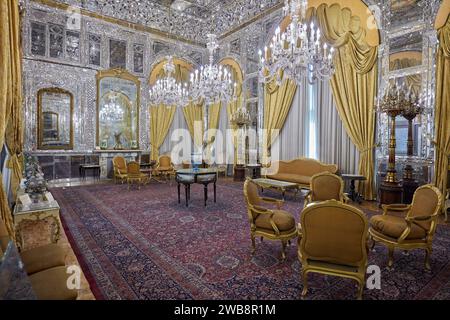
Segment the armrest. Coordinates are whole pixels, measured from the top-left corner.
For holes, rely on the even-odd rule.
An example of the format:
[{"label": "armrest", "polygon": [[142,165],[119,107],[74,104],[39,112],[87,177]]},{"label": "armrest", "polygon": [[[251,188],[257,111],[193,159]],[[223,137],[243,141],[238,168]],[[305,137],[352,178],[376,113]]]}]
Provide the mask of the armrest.
[{"label": "armrest", "polygon": [[262,214],[273,214],[273,211],[269,209],[263,207],[257,206],[252,206],[249,208],[257,213]]},{"label": "armrest", "polygon": [[410,217],[406,217],[405,220],[410,221],[425,221],[430,220],[437,216],[437,214],[433,214],[435,215],[425,216],[418,216]]},{"label": "armrest", "polygon": [[261,200],[268,203],[274,203],[279,207],[277,208],[281,208],[281,207],[284,203],[284,201],[282,200],[266,197],[261,197]]},{"label": "armrest", "polygon": [[383,213],[383,215],[386,215],[388,212],[389,211],[403,212],[408,211],[411,209],[411,205],[397,204],[393,204],[389,205],[382,205]]},{"label": "armrest", "polygon": [[343,202],[347,204],[348,203],[350,203],[350,199],[347,194],[343,194]]}]

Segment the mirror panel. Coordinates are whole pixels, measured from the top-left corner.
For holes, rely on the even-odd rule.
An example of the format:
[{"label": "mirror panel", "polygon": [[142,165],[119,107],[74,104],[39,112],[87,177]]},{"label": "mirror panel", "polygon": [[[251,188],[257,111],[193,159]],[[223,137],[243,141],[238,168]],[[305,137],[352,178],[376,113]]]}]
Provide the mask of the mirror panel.
[{"label": "mirror panel", "polygon": [[422,65],[423,61],[423,31],[417,31],[396,37],[390,39],[389,47],[390,52],[389,63],[389,71],[395,71]]},{"label": "mirror panel", "polygon": [[72,119],[73,115],[73,95],[69,92],[65,90],[57,88],[47,88],[45,89],[41,89],[38,93],[38,148],[43,150],[56,149],[69,150],[73,148],[73,123]]},{"label": "mirror panel", "polygon": [[390,3],[391,19],[391,28],[396,29],[404,26],[410,23],[418,23],[424,21],[424,12],[423,8],[427,0],[390,0],[389,3]]},{"label": "mirror panel", "polygon": [[103,149],[114,150],[123,150],[138,149],[139,131],[139,101],[140,83],[138,79],[126,71],[119,69],[115,69],[107,71],[101,71],[97,76],[97,146]]}]

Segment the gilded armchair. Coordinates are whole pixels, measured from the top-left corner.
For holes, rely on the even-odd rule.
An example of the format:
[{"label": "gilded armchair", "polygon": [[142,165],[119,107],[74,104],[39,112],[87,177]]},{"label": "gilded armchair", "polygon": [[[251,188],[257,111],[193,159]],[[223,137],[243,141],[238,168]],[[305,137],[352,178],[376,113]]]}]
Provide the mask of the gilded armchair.
[{"label": "gilded armchair", "polygon": [[308,273],[315,273],[343,277],[358,281],[358,299],[362,299],[362,295],[365,284],[365,278],[367,266],[368,249],[367,245],[368,235],[368,221],[364,213],[359,209],[335,200],[326,201],[312,204],[304,209],[301,215],[302,236],[299,237],[298,256],[302,266],[303,291],[302,296],[306,295],[308,291]]},{"label": "gilded armchair", "polygon": [[392,267],[393,261],[394,249],[398,248],[403,250],[422,249],[426,250],[425,265],[426,269],[430,269],[429,259],[432,252],[432,243],[436,228],[438,216],[442,207],[443,197],[440,191],[432,185],[426,185],[417,189],[413,197],[412,205],[383,205],[383,215],[377,215],[372,217],[370,221],[371,225],[369,232],[374,244],[379,242],[387,247],[389,252],[389,256],[388,267]]},{"label": "gilded armchair", "polygon": [[329,200],[336,200],[344,203],[348,203],[349,199],[344,193],[344,183],[341,177],[331,173],[327,172],[323,172],[315,175],[311,178],[310,189],[308,193],[305,198],[305,207],[314,202],[324,201]]},{"label": "gilded armchair", "polygon": [[148,175],[141,172],[140,169],[140,164],[137,162],[133,161],[128,163],[127,170],[127,179],[128,189],[130,189],[131,183],[132,185],[135,181],[138,185],[139,190],[140,186],[144,183],[148,183],[149,179]]},{"label": "gilded armchair", "polygon": [[160,155],[156,168],[156,172],[160,174],[170,178],[170,176],[175,174],[175,169],[170,156],[166,155],[162,155],[161,157]]},{"label": "gilded armchair", "polygon": [[114,175],[114,182],[120,181],[122,183],[127,180],[127,164],[125,158],[121,156],[115,156],[112,161],[113,165]]},{"label": "gilded armchair", "polygon": [[[285,250],[288,242],[297,236],[297,230],[294,217],[288,212],[281,210],[284,201],[265,197],[260,197],[258,193],[258,187],[251,179],[247,179],[244,184],[244,195],[247,207],[248,217],[251,229],[252,254],[255,252],[256,248],[255,238],[260,235],[261,239],[266,238],[272,240],[280,240],[282,244],[282,261],[286,258]],[[270,209],[265,207],[264,204],[270,204],[275,205],[277,209]]]}]

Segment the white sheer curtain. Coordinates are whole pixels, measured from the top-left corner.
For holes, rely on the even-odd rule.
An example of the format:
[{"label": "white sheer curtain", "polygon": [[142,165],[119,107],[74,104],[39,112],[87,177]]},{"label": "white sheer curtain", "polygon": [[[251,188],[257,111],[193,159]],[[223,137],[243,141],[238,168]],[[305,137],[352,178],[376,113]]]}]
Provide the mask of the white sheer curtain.
[{"label": "white sheer curtain", "polygon": [[348,136],[338,114],[329,82],[321,82],[311,85],[304,81],[294,97],[294,101],[284,126],[280,133],[279,137],[275,142],[273,150],[279,147],[280,155],[280,160],[288,160],[300,157],[306,157],[315,158],[326,163],[333,163],[338,165],[340,173],[357,173],[359,162],[359,152]]},{"label": "white sheer curtain", "polygon": [[[175,111],[174,119],[167,135],[163,143],[160,148],[160,154],[162,155],[171,153],[172,149],[178,142],[176,141],[172,141],[172,135],[176,129],[183,129],[188,130],[186,121],[183,112],[181,108],[177,108],[176,113]],[[179,139],[179,137],[175,135],[174,139]],[[190,138],[190,133],[189,136]]]},{"label": "white sheer curtain", "polygon": [[338,113],[335,103],[331,87],[328,82],[319,82],[315,85],[317,88],[317,124],[318,142],[317,155],[319,160],[323,162],[337,164],[340,173],[344,173],[357,174],[359,165],[359,152],[347,134]]},{"label": "white sheer curtain", "polygon": [[310,94],[307,87],[307,83],[303,83],[300,88],[296,92],[291,109],[290,110],[284,126],[281,131],[272,148],[272,151],[279,150],[279,156],[280,160],[288,160],[301,157],[309,157],[309,123],[310,119],[309,104],[309,98]]}]

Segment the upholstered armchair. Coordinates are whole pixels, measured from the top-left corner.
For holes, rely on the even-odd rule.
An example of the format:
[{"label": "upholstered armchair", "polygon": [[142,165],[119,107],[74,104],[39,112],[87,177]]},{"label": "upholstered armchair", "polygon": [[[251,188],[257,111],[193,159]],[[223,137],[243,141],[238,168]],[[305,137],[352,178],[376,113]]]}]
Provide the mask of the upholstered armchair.
[{"label": "upholstered armchair", "polygon": [[114,181],[116,184],[118,180],[122,183],[127,180],[127,164],[125,158],[121,156],[115,156],[112,161],[113,163],[114,177]]},{"label": "upholstered armchair", "polygon": [[317,273],[353,279],[359,283],[357,299],[362,299],[362,295],[365,284],[368,251],[367,247],[368,233],[368,221],[364,213],[359,209],[335,200],[326,201],[312,204],[304,209],[301,215],[302,236],[299,240],[298,253],[299,259],[302,265],[302,277],[304,286],[302,296],[306,295],[308,291],[308,273]]},{"label": "upholstered armchair", "polygon": [[[284,201],[259,196],[258,187],[251,179],[247,179],[244,184],[244,195],[247,206],[248,217],[251,229],[252,254],[255,252],[256,248],[255,238],[260,235],[261,239],[266,238],[272,240],[280,240],[282,244],[282,261],[286,258],[285,252],[287,244],[289,241],[297,236],[297,230],[294,217],[288,212],[281,210]],[[264,206],[267,204],[275,205],[277,209],[270,209]]]},{"label": "upholstered armchair", "polygon": [[311,178],[310,189],[305,199],[305,207],[314,202],[324,201],[329,200],[336,200],[345,203],[349,202],[349,198],[344,193],[344,183],[341,177],[331,173],[327,172],[323,172],[315,175]]},{"label": "upholstered armchair", "polygon": [[166,155],[163,155],[159,157],[158,163],[156,167],[156,171],[161,174],[165,176],[170,178],[170,175],[172,175],[175,173],[175,169],[170,156]]},{"label": "upholstered armchair", "polygon": [[389,257],[388,266],[392,268],[393,262],[394,248],[405,250],[420,249],[425,249],[426,253],[425,264],[426,269],[430,269],[429,259],[432,252],[432,241],[436,229],[438,216],[442,207],[443,197],[440,191],[432,185],[426,185],[417,189],[413,197],[412,205],[383,205],[383,215],[377,215],[372,217],[370,221],[371,226],[369,230],[370,235],[373,241],[373,247],[377,241],[386,246],[389,252]]},{"label": "upholstered armchair", "polygon": [[137,182],[138,186],[139,190],[142,183],[147,183],[149,179],[148,175],[141,172],[140,169],[140,164],[137,162],[133,161],[128,163],[127,170],[127,179],[128,189],[130,189],[130,185],[135,182]]}]

